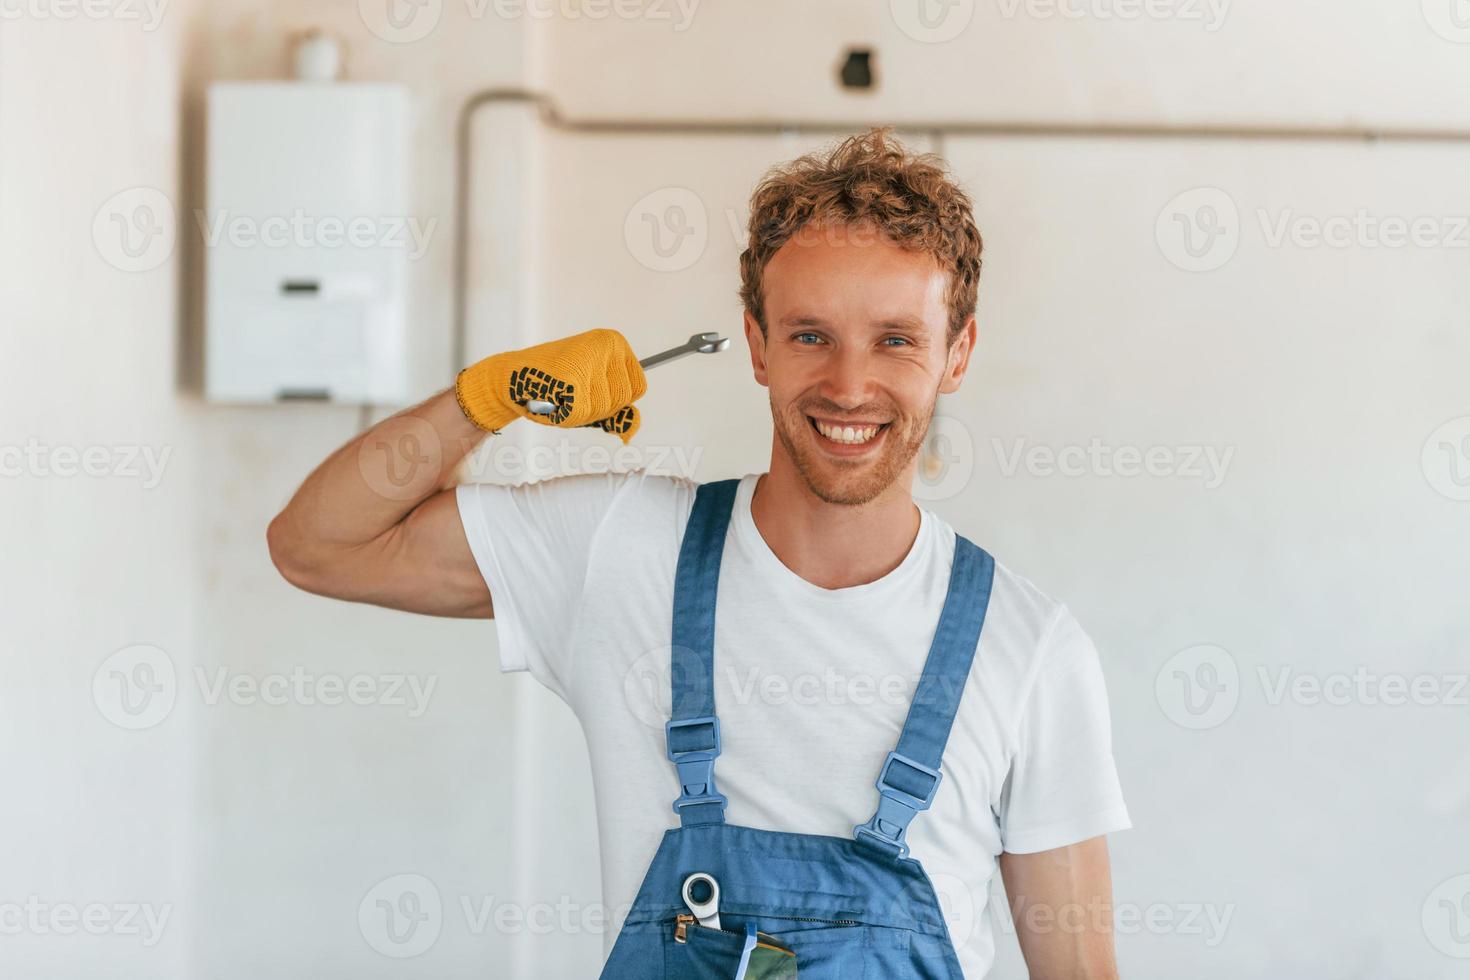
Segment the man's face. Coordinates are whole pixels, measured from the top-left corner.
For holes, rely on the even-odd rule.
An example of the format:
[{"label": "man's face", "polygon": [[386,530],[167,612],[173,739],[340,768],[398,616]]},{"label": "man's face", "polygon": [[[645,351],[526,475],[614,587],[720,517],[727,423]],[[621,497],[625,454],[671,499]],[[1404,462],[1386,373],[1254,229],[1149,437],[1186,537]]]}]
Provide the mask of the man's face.
[{"label": "man's face", "polygon": [[874,499],[902,478],[906,495],[914,475],[914,459],[927,434],[939,393],[957,389],[975,336],[972,316],[952,348],[946,347],[948,275],[928,253],[903,250],[870,226],[806,227],[772,257],[763,272],[766,337],[748,313],[744,322],[757,380],[768,387],[776,436],[800,477],[820,500],[856,506]]}]

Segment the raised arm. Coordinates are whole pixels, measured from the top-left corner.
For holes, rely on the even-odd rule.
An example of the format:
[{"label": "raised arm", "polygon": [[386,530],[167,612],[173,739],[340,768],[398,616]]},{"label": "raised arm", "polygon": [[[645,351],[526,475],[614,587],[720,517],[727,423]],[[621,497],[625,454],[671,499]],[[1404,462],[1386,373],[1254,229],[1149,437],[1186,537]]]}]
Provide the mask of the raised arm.
[{"label": "raised arm", "polygon": [[1001,855],[1000,866],[1017,935],[1031,980],[1117,980],[1113,933],[1111,872],[1105,835],[1075,844],[1035,853]]},{"label": "raised arm", "polygon": [[322,595],[433,615],[492,618],[492,599],[474,560],[460,524],[452,483],[457,464],[489,434],[467,419],[451,389],[371,427],[334,452],[311,473],[282,512],[269,524],[267,539],[272,559],[281,574],[299,588]]},{"label": "raised arm", "polygon": [[[307,591],[340,599],[441,616],[492,618],[494,604],[465,538],[452,485],[456,466],[487,436],[520,417],[556,427],[595,426],[629,440],[640,422],[632,401],[646,392],[646,381],[635,356],[617,330],[598,329],[521,350],[492,356],[461,372],[455,387],[381,422],[332,453],[310,475],[266,531],[271,558],[286,580]],[[530,399],[548,400],[558,407],[553,416],[532,415],[524,405]]]}]

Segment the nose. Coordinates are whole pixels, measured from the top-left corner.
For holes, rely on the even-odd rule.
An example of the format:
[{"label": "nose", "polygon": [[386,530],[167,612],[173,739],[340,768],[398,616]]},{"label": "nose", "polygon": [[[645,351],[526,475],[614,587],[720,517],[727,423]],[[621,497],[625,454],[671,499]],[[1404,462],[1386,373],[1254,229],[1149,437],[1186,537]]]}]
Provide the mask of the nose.
[{"label": "nose", "polygon": [[827,400],[845,410],[856,409],[868,403],[873,397],[873,376],[869,359],[865,351],[855,346],[846,346],[837,350],[827,361],[818,392]]}]

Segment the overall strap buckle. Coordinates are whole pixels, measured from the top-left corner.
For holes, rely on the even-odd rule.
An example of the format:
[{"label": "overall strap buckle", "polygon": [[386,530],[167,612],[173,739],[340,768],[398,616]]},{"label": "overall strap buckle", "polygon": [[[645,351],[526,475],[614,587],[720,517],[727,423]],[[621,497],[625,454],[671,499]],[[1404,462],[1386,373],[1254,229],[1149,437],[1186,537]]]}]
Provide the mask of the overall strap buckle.
[{"label": "overall strap buckle", "polygon": [[[721,751],[719,720],[714,715],[672,720],[666,723],[667,756],[676,765],[681,793],[671,806],[684,823],[699,814],[699,822],[722,821],[727,798],[716,789],[713,773],[714,764]],[[701,738],[697,728],[709,727],[709,737]],[[686,815],[685,808],[710,805],[710,810],[691,810]]]},{"label": "overall strap buckle", "polygon": [[[905,858],[910,850],[905,836],[909,824],[917,813],[930,807],[942,777],[941,772],[895,750],[888,754],[876,782],[880,797],[877,811],[865,824],[857,825],[854,831],[855,839],[872,843],[898,858]],[[894,771],[895,762],[903,768]]]}]

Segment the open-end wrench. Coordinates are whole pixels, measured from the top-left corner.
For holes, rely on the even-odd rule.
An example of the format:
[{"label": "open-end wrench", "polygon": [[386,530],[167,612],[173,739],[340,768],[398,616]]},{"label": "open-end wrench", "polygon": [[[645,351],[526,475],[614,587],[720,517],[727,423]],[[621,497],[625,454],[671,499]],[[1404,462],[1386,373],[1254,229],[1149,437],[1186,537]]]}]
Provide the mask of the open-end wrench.
[{"label": "open-end wrench", "polygon": [[[645,370],[692,353],[714,353],[727,349],[730,343],[729,338],[722,338],[715,332],[703,332],[694,334],[683,344],[639,360],[640,366]],[[557,405],[553,402],[541,400],[531,400],[526,403],[527,409],[533,413],[542,415],[553,414],[557,409]]]}]

